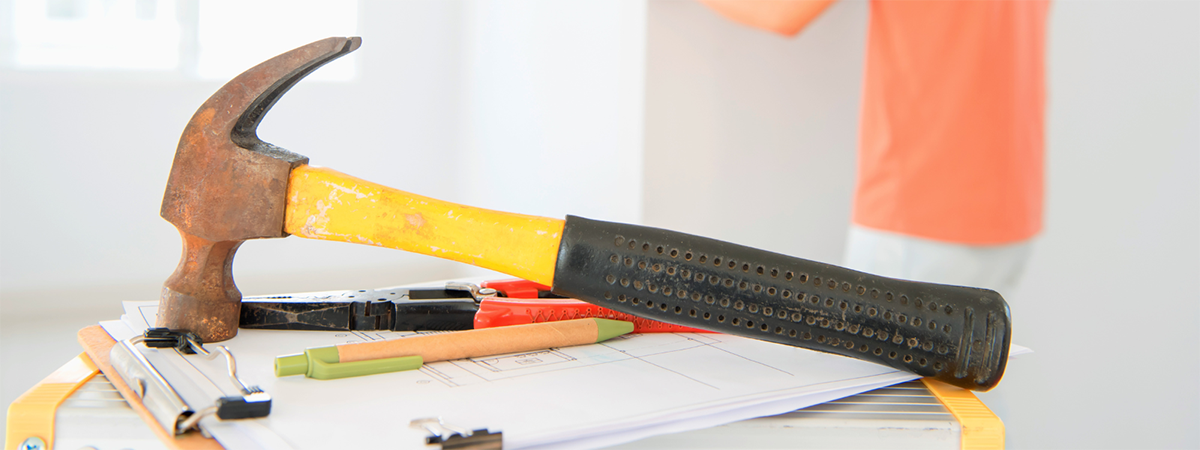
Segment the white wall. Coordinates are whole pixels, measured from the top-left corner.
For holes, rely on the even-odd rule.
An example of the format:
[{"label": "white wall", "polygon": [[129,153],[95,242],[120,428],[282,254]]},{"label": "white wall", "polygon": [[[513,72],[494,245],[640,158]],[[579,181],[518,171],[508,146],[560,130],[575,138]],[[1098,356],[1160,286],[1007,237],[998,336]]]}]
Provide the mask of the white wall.
[{"label": "white wall", "polygon": [[649,4],[646,95],[645,222],[649,225],[703,235],[820,261],[838,262],[849,219],[857,136],[858,107],[866,33],[866,3],[857,1],[841,2],[827,9],[799,38],[790,39],[734,24],[693,1],[655,1]]},{"label": "white wall", "polygon": [[638,222],[641,217],[641,180],[645,30],[645,2],[637,0],[572,2],[548,1],[467,2],[462,71],[462,129],[465,202],[484,207],[559,218],[571,214],[607,220]]},{"label": "white wall", "polygon": [[[1200,263],[1200,2],[1060,1],[1052,4],[1050,25],[1046,227],[1037,241],[1021,290],[1006,294],[1014,316],[1014,342],[1034,348],[1035,354],[1013,361],[1001,386],[980,396],[1006,423],[1010,448],[1194,448],[1200,445]],[[787,39],[731,23],[691,1],[656,1],[648,4],[645,222],[833,263],[840,261],[853,186],[859,89],[869,3],[844,0],[833,5],[797,38]]]},{"label": "white wall", "polygon": [[1076,448],[1200,448],[1200,246],[1200,3],[1192,2],[1056,2],[1052,10],[1050,39],[1046,225],[1014,306],[1014,338],[1039,352],[1015,362],[1001,387],[983,397],[1006,421],[1013,446]]}]

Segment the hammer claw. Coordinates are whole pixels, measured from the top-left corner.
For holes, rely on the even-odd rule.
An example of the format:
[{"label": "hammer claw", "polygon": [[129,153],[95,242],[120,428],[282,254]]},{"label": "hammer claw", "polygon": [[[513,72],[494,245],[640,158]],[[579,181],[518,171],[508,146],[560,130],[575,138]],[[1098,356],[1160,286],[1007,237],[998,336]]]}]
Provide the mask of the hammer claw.
[{"label": "hammer claw", "polygon": [[[230,110],[243,111],[232,129],[231,140],[243,148],[266,152],[279,151],[288,152],[259,140],[256,133],[257,127],[266,113],[288,90],[306,76],[327,63],[355,50],[361,45],[361,37],[331,38],[316,42],[276,57],[253,68],[243,74],[254,74],[247,78],[256,83],[255,87],[273,79],[274,83],[269,86],[248,105],[238,105]],[[261,66],[263,73],[255,73]],[[263,145],[268,147],[262,149],[256,148]],[[287,70],[282,76],[277,73]]]}]

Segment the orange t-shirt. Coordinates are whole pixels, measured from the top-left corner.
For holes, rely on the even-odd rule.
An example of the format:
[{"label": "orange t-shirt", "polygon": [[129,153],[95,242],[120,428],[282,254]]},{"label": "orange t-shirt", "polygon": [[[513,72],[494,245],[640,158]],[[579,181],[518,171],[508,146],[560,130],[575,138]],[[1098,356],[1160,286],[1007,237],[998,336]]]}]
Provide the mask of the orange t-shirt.
[{"label": "orange t-shirt", "polygon": [[[949,242],[982,245],[1007,243],[1028,239],[1040,230],[1042,223],[1044,122],[1044,49],[1049,0],[903,1],[872,0],[861,115],[859,167],[853,221],[865,227]],[[704,0],[706,4],[735,21],[785,34],[795,34],[830,1]]]},{"label": "orange t-shirt", "polygon": [[876,1],[872,2],[861,116],[859,168],[853,220],[862,226],[926,238],[965,244],[999,244],[1028,239],[1040,230],[1042,223],[1044,123],[1044,48],[1048,1]]}]

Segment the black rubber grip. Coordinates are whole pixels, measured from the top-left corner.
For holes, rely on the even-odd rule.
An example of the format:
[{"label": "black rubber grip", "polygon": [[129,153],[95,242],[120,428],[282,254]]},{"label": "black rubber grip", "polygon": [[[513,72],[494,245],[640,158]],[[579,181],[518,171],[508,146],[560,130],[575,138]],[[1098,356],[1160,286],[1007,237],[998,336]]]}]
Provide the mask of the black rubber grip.
[{"label": "black rubber grip", "polygon": [[844,355],[885,365],[974,390],[989,390],[1001,380],[1009,352],[1011,323],[1008,305],[997,292],[985,289],[918,282],[889,278],[711,239],[655,228],[606,222],[568,216],[560,246],[552,292],[623,312],[661,321]]}]

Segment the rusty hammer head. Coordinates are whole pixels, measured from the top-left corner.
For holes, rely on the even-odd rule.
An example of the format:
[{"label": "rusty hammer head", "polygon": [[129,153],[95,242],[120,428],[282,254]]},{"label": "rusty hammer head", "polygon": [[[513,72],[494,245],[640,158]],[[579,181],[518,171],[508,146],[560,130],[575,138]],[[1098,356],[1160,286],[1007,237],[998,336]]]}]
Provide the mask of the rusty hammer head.
[{"label": "rusty hammer head", "polygon": [[223,86],[198,109],[185,128],[177,149],[161,208],[161,216],[177,227],[183,239],[183,255],[175,271],[163,285],[156,326],[188,330],[198,334],[205,342],[226,340],[237,335],[241,297],[232,277],[232,262],[235,251],[247,239],[284,237],[284,217],[289,174],[292,168],[308,163],[307,158],[262,141],[257,136],[257,127],[267,111],[298,81],[321,66],[358,48],[362,40],[355,37],[323,39],[279,55],[244,72]]}]

